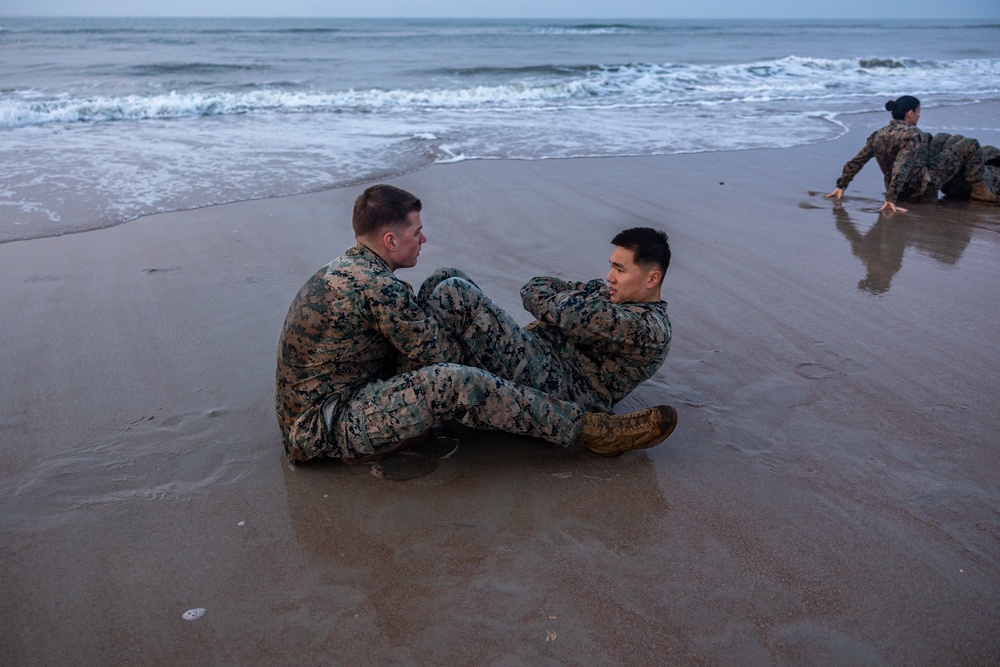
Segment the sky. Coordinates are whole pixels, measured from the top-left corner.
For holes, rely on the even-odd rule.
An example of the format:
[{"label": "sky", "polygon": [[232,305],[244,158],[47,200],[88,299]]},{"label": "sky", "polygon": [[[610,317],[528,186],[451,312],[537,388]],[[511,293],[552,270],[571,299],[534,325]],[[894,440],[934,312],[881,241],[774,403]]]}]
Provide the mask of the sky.
[{"label": "sky", "polygon": [[1000,0],[831,0],[807,2],[799,0],[631,0],[366,0],[219,0],[72,0],[0,0],[0,16],[158,16],[331,17],[464,18],[631,18],[856,19],[989,19],[1000,18]]}]

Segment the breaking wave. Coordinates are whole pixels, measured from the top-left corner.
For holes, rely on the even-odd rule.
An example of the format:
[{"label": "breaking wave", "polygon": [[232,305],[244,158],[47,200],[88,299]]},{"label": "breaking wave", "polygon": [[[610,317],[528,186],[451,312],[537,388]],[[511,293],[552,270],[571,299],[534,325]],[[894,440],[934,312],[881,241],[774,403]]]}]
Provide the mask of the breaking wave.
[{"label": "breaking wave", "polygon": [[[710,106],[795,100],[806,102],[841,99],[846,95],[857,98],[903,90],[918,95],[931,89],[936,95],[992,96],[1000,93],[1000,58],[945,62],[881,57],[825,59],[794,57],[732,65],[691,65],[629,63],[616,65],[540,66],[509,68],[473,68],[453,70],[457,84],[447,87],[404,89],[353,89],[337,91],[301,90],[279,84],[252,90],[198,91],[83,97],[68,94],[43,96],[32,90],[6,91],[0,102],[0,128],[57,123],[158,120],[190,117],[266,113],[389,113],[414,111],[479,111],[537,109],[553,107]],[[185,66],[196,70],[214,66],[197,63]]]}]

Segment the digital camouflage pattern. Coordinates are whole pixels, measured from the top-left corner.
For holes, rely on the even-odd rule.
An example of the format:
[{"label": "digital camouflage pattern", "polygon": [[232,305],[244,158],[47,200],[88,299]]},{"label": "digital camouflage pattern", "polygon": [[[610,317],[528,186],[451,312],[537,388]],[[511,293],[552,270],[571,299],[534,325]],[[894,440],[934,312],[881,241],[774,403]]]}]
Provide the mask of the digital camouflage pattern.
[{"label": "digital camouflage pattern", "polygon": [[396,277],[382,259],[368,249],[358,245],[313,275],[298,292],[287,314],[278,349],[276,381],[276,410],[287,458],[295,463],[321,457],[352,459],[374,454],[429,431],[434,424],[453,419],[472,427],[494,429],[540,437],[563,446],[574,442],[583,426],[584,409],[574,403],[557,400],[537,390],[513,384],[486,371],[444,362],[460,357],[457,345],[446,335],[441,337],[436,319],[424,313],[410,287]]},{"label": "digital camouflage pattern", "polygon": [[567,400],[573,398],[569,384],[552,349],[542,340],[523,331],[509,314],[487,297],[469,277],[460,270],[451,268],[439,268],[425,280],[421,287],[418,300],[427,312],[436,316],[442,331],[450,334],[462,352],[461,363],[485,369],[511,381],[538,389],[556,398]]},{"label": "digital camouflage pattern", "polygon": [[872,133],[859,153],[844,165],[842,175],[837,181],[836,186],[841,189],[845,189],[868,161],[874,157],[883,174],[886,191],[886,200],[893,203],[916,200],[924,195],[929,178],[926,166],[927,152],[921,133],[916,127],[901,120],[893,119],[890,124]]},{"label": "digital camouflage pattern", "polygon": [[981,146],[977,140],[946,133],[939,133],[932,136],[924,132],[923,137],[928,146],[928,154],[931,161],[939,160],[941,155],[961,156],[963,162],[962,169],[958,170],[951,178],[942,183],[940,189],[947,196],[962,199],[970,198],[973,183],[982,182],[987,191],[993,195],[993,201],[1000,201],[1000,149],[991,145]]},{"label": "digital camouflage pattern", "polygon": [[533,436],[564,446],[575,442],[584,425],[584,409],[573,402],[557,400],[535,389],[513,383],[481,369],[455,364],[437,364],[364,385],[356,392],[332,422],[334,453],[330,455],[345,459],[365,456],[384,451],[405,440],[425,434],[436,424],[454,420],[472,428],[496,430]]},{"label": "digital camouflage pattern", "polygon": [[590,411],[609,412],[613,406],[656,372],[662,366],[669,350],[671,331],[666,302],[612,304],[604,281],[570,282],[550,277],[535,278],[521,288],[523,306],[536,318],[536,322],[522,330],[510,316],[485,295],[468,276],[456,269],[442,268],[431,275],[421,287],[419,300],[429,312],[438,316],[442,329],[451,331],[462,348],[465,363],[487,369],[503,377],[543,390],[557,397],[574,401]]},{"label": "digital camouflage pattern", "polygon": [[571,383],[573,399],[596,410],[610,411],[611,407],[656,373],[667,357],[671,340],[671,324],[667,316],[667,302],[611,304],[607,285],[601,279],[587,282],[569,282],[549,277],[538,277],[528,282],[521,289],[522,304],[538,321],[544,323],[548,315],[552,320],[551,325],[539,324],[535,333],[553,347]]},{"label": "digital camouflage pattern", "polygon": [[977,140],[954,135],[938,135],[938,141],[902,120],[893,119],[888,126],[881,128],[870,135],[861,151],[845,165],[836,186],[844,190],[868,161],[874,157],[883,174],[887,201],[894,203],[916,201],[924,197],[936,197],[940,188],[947,194],[959,191],[961,182],[968,184],[985,181],[988,187],[996,178],[995,173],[985,171],[984,154]]},{"label": "digital camouflage pattern", "polygon": [[323,413],[334,415],[355,390],[372,382],[386,379],[395,374],[401,356],[410,360],[416,366],[425,366],[448,361],[458,353],[446,347],[448,338],[440,339],[436,319],[427,316],[417,303],[411,288],[396,277],[382,259],[369,249],[358,245],[321,269],[304,284],[289,308],[279,342],[276,379],[276,405],[286,453],[293,462],[331,454]]}]

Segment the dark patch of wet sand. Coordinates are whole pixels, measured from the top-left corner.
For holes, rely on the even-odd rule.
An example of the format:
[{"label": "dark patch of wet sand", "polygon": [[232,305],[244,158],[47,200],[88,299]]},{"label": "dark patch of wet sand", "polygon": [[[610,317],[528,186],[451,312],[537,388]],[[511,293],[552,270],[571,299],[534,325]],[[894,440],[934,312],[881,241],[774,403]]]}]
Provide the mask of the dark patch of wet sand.
[{"label": "dark patch of wet sand", "polygon": [[[417,268],[400,274],[415,285],[438,264],[459,265],[524,322],[516,288],[539,273],[581,279],[604,275],[611,234],[626,226],[651,223],[668,229],[676,255],[666,281],[676,339],[664,369],[620,406],[622,410],[665,401],[678,407],[681,425],[664,446],[611,460],[518,437],[462,431],[459,450],[426,476],[398,483],[337,463],[291,467],[283,460],[272,408],[274,349],[286,307],[306,276],[352,243],[348,212],[359,187],[150,217],[112,229],[1,245],[0,445],[0,664],[852,664],[992,664],[1000,652],[1000,474],[996,331],[1000,316],[1000,207],[943,202],[880,220],[881,177],[871,163],[838,208],[822,196],[883,114],[848,119],[857,128],[835,143],[793,149],[664,157],[527,162],[499,161],[439,166],[392,181],[422,196],[429,240]],[[958,131],[979,116],[967,110],[925,110],[923,125]],[[207,610],[198,621],[181,619],[193,607]],[[999,136],[965,131],[992,144]]]}]

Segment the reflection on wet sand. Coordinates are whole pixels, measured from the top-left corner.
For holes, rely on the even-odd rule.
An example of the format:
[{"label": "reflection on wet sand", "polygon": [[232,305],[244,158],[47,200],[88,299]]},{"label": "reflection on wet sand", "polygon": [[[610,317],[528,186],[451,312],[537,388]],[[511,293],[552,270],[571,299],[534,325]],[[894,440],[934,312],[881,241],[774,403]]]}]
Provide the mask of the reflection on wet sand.
[{"label": "reflection on wet sand", "polygon": [[[290,520],[307,566],[296,604],[309,611],[291,631],[315,646],[317,632],[345,663],[405,661],[408,655],[433,655],[436,664],[471,664],[479,657],[504,656],[513,663],[527,664],[558,657],[556,639],[589,645],[591,628],[603,627],[610,606],[621,625],[616,648],[602,642],[577,654],[592,655],[596,664],[622,663],[630,650],[656,643],[649,629],[663,621],[661,593],[655,587],[657,553],[668,540],[661,527],[669,508],[659,488],[652,461],[644,454],[604,460],[582,449],[566,451],[529,438],[462,429],[458,451],[441,462],[433,474],[398,483],[373,474],[372,466],[348,466],[333,461],[286,467],[284,475]],[[475,645],[464,645],[460,637],[476,637]]]},{"label": "reflection on wet sand", "polygon": [[944,264],[955,265],[961,257],[971,238],[972,226],[967,223],[925,215],[915,211],[906,214],[880,213],[876,222],[870,229],[862,233],[845,208],[839,202],[832,208],[837,228],[850,243],[853,254],[865,264],[868,274],[858,282],[858,289],[876,295],[883,294],[889,290],[893,278],[902,266],[905,251],[910,246]]}]

